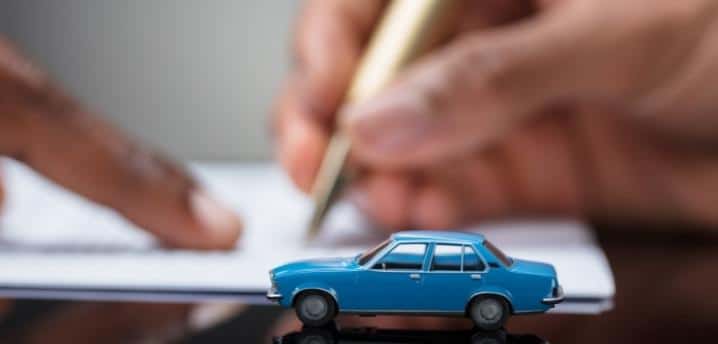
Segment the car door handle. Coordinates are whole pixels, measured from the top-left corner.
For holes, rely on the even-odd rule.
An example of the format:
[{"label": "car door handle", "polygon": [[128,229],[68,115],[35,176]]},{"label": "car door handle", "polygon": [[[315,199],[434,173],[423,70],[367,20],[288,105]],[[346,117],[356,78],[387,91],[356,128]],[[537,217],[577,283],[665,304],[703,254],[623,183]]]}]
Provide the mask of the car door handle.
[{"label": "car door handle", "polygon": [[472,274],[471,273],[470,278],[474,280],[478,280],[482,278],[483,277],[479,274]]},{"label": "car door handle", "polygon": [[421,279],[420,278],[420,274],[414,273],[413,273],[409,275],[409,278],[415,280]]}]

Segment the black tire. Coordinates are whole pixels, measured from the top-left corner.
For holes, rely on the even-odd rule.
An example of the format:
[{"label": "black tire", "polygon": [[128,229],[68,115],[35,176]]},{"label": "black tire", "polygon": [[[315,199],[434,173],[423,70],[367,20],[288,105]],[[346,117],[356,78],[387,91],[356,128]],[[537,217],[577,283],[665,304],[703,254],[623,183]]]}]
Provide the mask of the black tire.
[{"label": "black tire", "polygon": [[321,327],[327,325],[332,322],[337,313],[337,307],[332,297],[326,293],[321,291],[307,291],[301,293],[297,298],[294,304],[295,311],[298,318],[305,326],[312,327]]},{"label": "black tire", "polygon": [[480,330],[487,331],[495,331],[503,328],[510,315],[510,309],[508,303],[503,297],[490,295],[483,295],[477,297],[472,300],[467,310],[469,316]]}]

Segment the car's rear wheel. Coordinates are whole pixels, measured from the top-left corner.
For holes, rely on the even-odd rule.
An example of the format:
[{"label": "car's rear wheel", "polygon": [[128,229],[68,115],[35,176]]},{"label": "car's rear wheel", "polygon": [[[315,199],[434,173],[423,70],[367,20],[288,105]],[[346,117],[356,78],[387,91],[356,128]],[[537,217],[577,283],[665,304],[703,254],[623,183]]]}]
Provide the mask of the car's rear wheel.
[{"label": "car's rear wheel", "polygon": [[330,323],[335,317],[337,312],[337,308],[333,298],[326,293],[321,291],[307,291],[300,294],[297,298],[295,304],[295,310],[298,318],[305,326],[318,327],[324,326]]},{"label": "car's rear wheel", "polygon": [[487,295],[482,295],[473,299],[468,309],[468,314],[479,329],[487,331],[494,331],[502,328],[506,322],[510,314],[510,310],[508,304],[505,299],[499,296]]}]

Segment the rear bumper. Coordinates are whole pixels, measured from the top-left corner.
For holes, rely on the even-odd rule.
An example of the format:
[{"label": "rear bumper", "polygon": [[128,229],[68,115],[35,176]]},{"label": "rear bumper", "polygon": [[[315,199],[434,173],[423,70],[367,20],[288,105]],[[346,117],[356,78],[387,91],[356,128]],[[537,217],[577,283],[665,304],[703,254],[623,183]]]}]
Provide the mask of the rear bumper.
[{"label": "rear bumper", "polygon": [[560,285],[555,288],[553,295],[554,294],[553,296],[542,299],[542,303],[548,305],[555,305],[564,301],[565,297],[565,295],[562,287]]},{"label": "rear bumper", "polygon": [[273,288],[269,290],[266,295],[267,299],[273,302],[279,303],[282,300],[283,296],[274,288]]}]

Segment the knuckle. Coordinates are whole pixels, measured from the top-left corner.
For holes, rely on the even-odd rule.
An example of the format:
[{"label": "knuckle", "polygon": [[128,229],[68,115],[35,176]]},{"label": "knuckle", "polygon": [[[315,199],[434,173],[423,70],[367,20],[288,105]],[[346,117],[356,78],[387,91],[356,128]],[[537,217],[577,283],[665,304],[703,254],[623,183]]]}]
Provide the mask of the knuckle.
[{"label": "knuckle", "polygon": [[465,43],[472,45],[463,49],[462,53],[453,61],[452,78],[456,86],[468,90],[474,94],[480,94],[495,98],[506,92],[509,84],[512,72],[510,68],[513,64],[516,58],[516,53],[510,49],[493,45],[487,45],[477,42],[472,39]]},{"label": "knuckle", "polygon": [[658,10],[657,21],[653,23],[660,27],[666,27],[667,30],[674,30],[680,28],[696,23],[696,19],[701,17],[704,9],[694,1],[665,1],[660,12]]},{"label": "knuckle", "polygon": [[[670,85],[684,71],[683,67],[693,62],[693,57],[700,44],[700,39],[707,23],[706,7],[695,1],[657,1],[652,11],[643,11],[629,18],[633,20],[624,20],[619,29],[621,41],[614,57],[616,61],[615,84],[614,94],[622,94],[629,103],[642,107],[651,100],[653,94]],[[636,14],[642,8],[631,8],[629,13]]]},{"label": "knuckle", "polygon": [[646,44],[664,44],[667,42],[673,42],[677,36],[683,36],[693,31],[704,22],[704,17],[705,9],[694,1],[662,1],[657,3],[654,10],[650,11],[635,19],[633,26],[635,38],[640,42],[646,42]]}]

